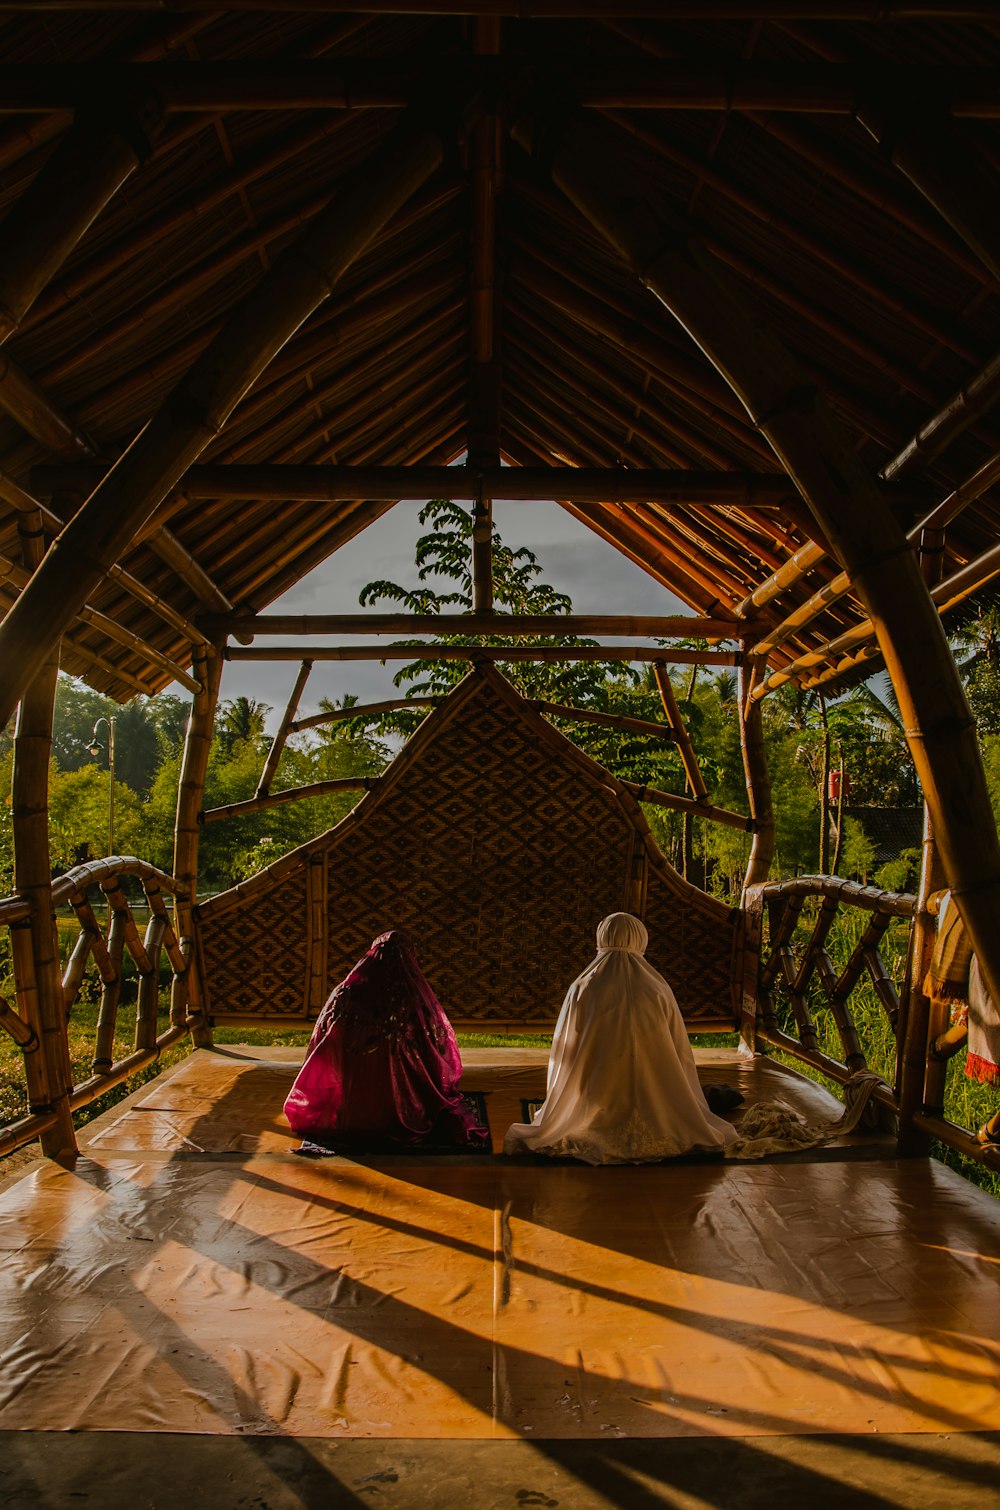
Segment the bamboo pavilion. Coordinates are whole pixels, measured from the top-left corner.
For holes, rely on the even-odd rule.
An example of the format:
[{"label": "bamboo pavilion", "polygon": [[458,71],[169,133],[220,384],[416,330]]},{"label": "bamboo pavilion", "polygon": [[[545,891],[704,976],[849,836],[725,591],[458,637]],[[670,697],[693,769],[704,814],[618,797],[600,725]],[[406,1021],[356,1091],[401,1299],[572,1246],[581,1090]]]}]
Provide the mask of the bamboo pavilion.
[{"label": "bamboo pavilion", "polygon": [[[235,1504],[638,1505],[986,1506],[996,1500],[1000,1407],[997,1202],[928,1155],[933,1139],[995,1170],[1000,1151],[943,1114],[946,1066],[929,1052],[948,1022],[923,992],[941,890],[950,887],[994,998],[1000,1000],[1000,842],[948,627],[1000,576],[1000,4],[967,0],[0,0],[0,715],[13,723],[13,892],[0,903],[11,984],[0,1025],[22,1050],[29,1114],[0,1130],[0,1418],[5,1503]],[[850,1002],[861,981],[873,987],[896,1042],[895,1072],[875,1086],[873,1126],[785,1160],[594,1169],[488,1156],[297,1159],[280,1110],[301,1050],[214,1047],[214,1025],[309,1026],[333,983],[389,921],[410,927],[448,1013],[460,1027],[546,1031],[603,915],[619,908],[641,915],[691,1031],[738,1033],[740,1049],[700,1049],[699,1073],[829,1120],[843,1108],[791,1059],[846,1087],[869,1060]],[[832,876],[773,877],[774,822],[762,727],[766,699],[784,684],[835,694],[881,669],[889,673],[926,804],[919,892],[894,894]],[[277,768],[317,662],[399,657],[444,631],[490,642],[426,649],[470,666],[342,823],[220,897],[198,897],[202,827],[345,785],[275,790]],[[192,694],[170,874],[139,853],[51,872],[47,795],[55,687],[60,668],[122,703],[178,684]],[[435,496],[471,503],[473,610],[463,615],[268,612],[286,591],[375,521]],[[515,617],[494,608],[491,520],[495,499],[552,500],[664,588],[664,613]],[[560,730],[608,714],[521,697],[497,664],[588,656],[653,664],[663,716],[638,728],[676,746],[687,778],[683,794],[629,784],[596,765]],[[206,811],[205,774],[227,662],[288,661],[288,702],[253,799]],[[691,662],[734,669],[750,816],[713,803],[668,672]],[[649,830],[652,803],[750,834],[743,903],[730,909],[675,872]],[[494,1141],[545,1093],[544,1050],[470,1050],[463,1086],[484,1098]],[[88,979],[101,995],[91,1077],[72,1084],[66,1022]],[[193,1053],[85,1127],[74,1115],[186,1037]],[[124,1059],[114,1045],[126,954],[139,974],[134,1042]],[[861,919],[846,965],[826,949],[835,917]],[[615,649],[552,647],[553,633],[627,640]],[[53,918],[75,911],[79,938],[63,964]],[[819,1047],[816,1004],[834,1015],[842,1052]],[[879,945],[902,925],[909,942],[896,972]],[[130,899],[142,889],[150,920],[141,934]]]}]

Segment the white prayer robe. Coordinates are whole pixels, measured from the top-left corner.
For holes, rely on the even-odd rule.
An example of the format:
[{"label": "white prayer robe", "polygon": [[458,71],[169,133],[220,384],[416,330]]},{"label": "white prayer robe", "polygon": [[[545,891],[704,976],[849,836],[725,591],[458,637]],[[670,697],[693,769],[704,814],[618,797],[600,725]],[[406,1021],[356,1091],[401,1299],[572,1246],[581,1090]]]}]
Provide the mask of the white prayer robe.
[{"label": "white prayer robe", "polygon": [[708,1111],[685,1026],[672,990],[660,974],[642,957],[649,938],[643,922],[625,912],[606,917],[597,930],[598,955],[569,987],[556,1025],[548,1068],[546,1100],[529,1124],[513,1124],[507,1132],[504,1147],[507,1154],[523,1148],[541,1154],[573,1157],[590,1164],[653,1162],[696,1150],[721,1151],[737,1137],[732,1125]]}]

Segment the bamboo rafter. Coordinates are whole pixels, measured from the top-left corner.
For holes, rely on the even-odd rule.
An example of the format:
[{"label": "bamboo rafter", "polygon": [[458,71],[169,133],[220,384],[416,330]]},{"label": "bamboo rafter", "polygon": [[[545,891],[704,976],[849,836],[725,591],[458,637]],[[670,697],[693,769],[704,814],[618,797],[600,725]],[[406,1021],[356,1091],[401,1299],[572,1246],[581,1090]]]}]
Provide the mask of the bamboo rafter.
[{"label": "bamboo rafter", "polygon": [[418,614],[289,615],[264,612],[256,615],[206,616],[202,621],[205,633],[213,640],[229,634],[245,636],[285,634],[300,636],[340,634],[352,635],[453,634],[519,638],[538,635],[606,635],[626,637],[642,637],[728,639],[736,637],[745,629],[727,620],[694,615],[517,615],[508,613]]}]

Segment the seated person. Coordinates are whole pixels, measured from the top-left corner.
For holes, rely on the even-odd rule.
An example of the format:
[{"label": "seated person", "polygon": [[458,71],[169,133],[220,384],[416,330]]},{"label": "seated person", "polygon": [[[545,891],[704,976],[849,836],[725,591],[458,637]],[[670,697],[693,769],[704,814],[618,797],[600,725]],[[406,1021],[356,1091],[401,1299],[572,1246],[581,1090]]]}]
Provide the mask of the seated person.
[{"label": "seated person", "polygon": [[457,1091],[462,1069],[456,1038],[443,1009],[417,963],[413,945],[405,931],[393,930],[377,936],[364,956],[332,992],[318,1016],[304,1063],[283,1106],[292,1130],[311,1141],[338,1146],[410,1146],[425,1142],[463,1146],[479,1144],[486,1134]]},{"label": "seated person", "polygon": [[546,1099],[530,1124],[514,1124],[507,1132],[504,1148],[508,1154],[524,1149],[553,1156],[571,1156],[592,1164],[652,1162],[697,1150],[720,1152],[737,1137],[734,1128],[707,1109],[684,1022],[670,986],[643,957],[649,935],[640,920],[626,913],[614,913],[599,924],[596,957],[568,989],[556,1027],[549,1060]]},{"label": "seated person", "polygon": [[[931,966],[923,990],[932,1000],[950,1005],[951,1027],[932,1042],[930,1056],[940,1061],[949,1059],[967,1044],[965,1075],[982,1083],[1000,1086],[1000,1017],[989,991],[951,892],[944,892],[941,902]],[[974,1135],[982,1145],[1000,1145],[1000,1111],[996,1111]]]}]

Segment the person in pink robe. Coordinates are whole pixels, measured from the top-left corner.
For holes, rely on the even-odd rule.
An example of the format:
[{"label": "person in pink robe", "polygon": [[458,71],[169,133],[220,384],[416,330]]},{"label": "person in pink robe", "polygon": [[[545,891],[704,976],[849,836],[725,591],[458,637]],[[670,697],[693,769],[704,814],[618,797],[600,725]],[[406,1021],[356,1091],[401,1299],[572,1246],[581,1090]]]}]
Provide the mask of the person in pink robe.
[{"label": "person in pink robe", "polygon": [[400,930],[391,930],[376,937],[367,952],[329,996],[317,1019],[305,1060],[283,1107],[293,1131],[309,1141],[339,1147],[408,1147],[420,1144],[478,1146],[487,1135],[457,1089],[463,1068],[452,1026],[419,966],[410,936]]}]

